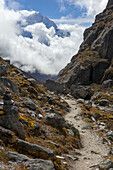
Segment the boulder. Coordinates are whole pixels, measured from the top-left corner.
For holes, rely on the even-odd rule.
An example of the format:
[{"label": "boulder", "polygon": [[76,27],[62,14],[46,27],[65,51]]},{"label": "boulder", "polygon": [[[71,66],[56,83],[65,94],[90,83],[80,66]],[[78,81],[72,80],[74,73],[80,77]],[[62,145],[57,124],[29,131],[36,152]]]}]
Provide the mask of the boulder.
[{"label": "boulder", "polygon": [[19,116],[18,107],[11,99],[11,95],[10,91],[7,90],[5,93],[3,98],[4,102],[3,109],[1,109],[2,114],[0,114],[0,126],[1,126],[5,128],[9,129],[15,132],[20,138],[24,139],[25,137],[25,133],[24,128],[20,121],[19,120]]},{"label": "boulder", "polygon": [[78,85],[79,86],[73,85],[71,87],[71,95],[77,99],[81,98],[82,99],[90,99],[93,94],[93,90],[89,87],[80,86]]},{"label": "boulder", "polygon": [[37,169],[46,170],[55,170],[54,165],[52,162],[53,161],[49,161],[40,159],[32,159],[22,154],[21,154],[14,152],[9,152],[11,151],[7,152],[6,151],[5,155],[8,156],[10,161],[17,164],[20,163],[18,164],[22,163],[20,164],[25,164],[29,170],[39,170]]},{"label": "boulder", "polygon": [[32,110],[36,110],[37,106],[35,105],[34,101],[29,98],[25,98],[28,99],[22,103],[26,106],[24,107],[26,107]]},{"label": "boulder", "polygon": [[54,160],[54,151],[48,148],[46,148],[42,146],[35,144],[30,143],[20,139],[18,139],[15,144],[15,147],[18,152],[23,153],[29,155],[31,155],[36,158],[49,159]]},{"label": "boulder", "polygon": [[111,155],[113,155],[113,147],[111,147],[110,152]]},{"label": "boulder", "polygon": [[111,88],[113,85],[113,80],[110,79],[105,81],[102,83],[103,88]]},{"label": "boulder", "polygon": [[109,131],[106,135],[109,140],[113,141],[113,131]]},{"label": "boulder", "polygon": [[0,126],[0,138],[6,146],[9,144],[10,144],[16,141],[16,137],[14,133],[14,132],[11,131]]},{"label": "boulder", "polygon": [[113,161],[108,160],[104,162],[99,165],[100,170],[110,170],[108,169],[113,168]]},{"label": "boulder", "polygon": [[52,126],[53,127],[60,129],[64,128],[65,126],[65,121],[63,117],[58,114],[54,113],[49,113],[51,114],[47,114],[44,119],[45,119],[45,123]]},{"label": "boulder", "polygon": [[66,87],[66,85],[61,83],[56,82],[52,80],[47,80],[45,84],[45,85],[48,89],[48,90],[52,91],[56,91],[58,93],[65,93]]},{"label": "boulder", "polygon": [[8,78],[2,76],[1,78],[0,76],[0,83],[4,86],[5,86],[11,90],[15,93],[19,94],[19,87],[13,82]]},{"label": "boulder", "polygon": [[102,106],[108,106],[109,105],[109,101],[105,99],[101,99],[100,101],[99,99],[99,105]]}]

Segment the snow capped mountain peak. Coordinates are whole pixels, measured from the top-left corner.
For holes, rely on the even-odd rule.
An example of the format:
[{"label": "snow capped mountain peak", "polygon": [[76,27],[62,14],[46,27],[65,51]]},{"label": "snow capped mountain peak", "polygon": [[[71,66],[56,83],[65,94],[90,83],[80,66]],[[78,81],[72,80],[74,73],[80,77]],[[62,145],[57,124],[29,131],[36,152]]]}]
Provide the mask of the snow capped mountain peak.
[{"label": "snow capped mountain peak", "polygon": [[[26,28],[31,25],[32,25],[32,26],[36,24],[41,23],[45,25],[47,29],[51,29],[49,28],[53,27],[55,31],[55,34],[53,34],[63,38],[65,37],[69,37],[70,35],[70,33],[64,30],[59,29],[55,23],[51,20],[46,17],[47,16],[41,16],[43,15],[39,12],[33,11],[22,10],[21,12],[20,10],[20,16],[21,14],[20,21],[18,23],[20,26],[22,30],[22,36],[30,38],[33,38],[32,32],[28,31],[26,31]],[[46,44],[44,43],[46,46],[47,44],[46,42]]]}]

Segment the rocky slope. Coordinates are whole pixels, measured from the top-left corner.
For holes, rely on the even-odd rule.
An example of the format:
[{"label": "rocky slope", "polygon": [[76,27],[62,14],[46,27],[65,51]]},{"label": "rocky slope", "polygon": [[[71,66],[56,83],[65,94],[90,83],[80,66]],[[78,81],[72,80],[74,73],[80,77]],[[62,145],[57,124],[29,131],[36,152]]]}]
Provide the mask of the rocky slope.
[{"label": "rocky slope", "polygon": [[0,169],[13,169],[17,170],[26,169],[33,169],[31,170],[40,169],[46,170],[61,169],[68,169],[68,159],[64,161],[61,158],[62,154],[66,153],[70,155],[73,150],[81,147],[80,136],[78,130],[64,120],[63,116],[69,111],[69,106],[61,97],[50,92],[37,80],[26,73],[11,65],[9,61],[6,61],[0,58]]},{"label": "rocky slope", "polygon": [[93,83],[101,83],[106,80],[111,79],[113,80],[113,46],[112,48],[113,40],[113,35],[112,37],[113,31],[113,0],[109,1],[107,6],[105,10],[101,13],[97,15],[94,23],[91,27],[85,30],[84,35],[84,40],[80,47],[79,51],[76,55],[72,57],[71,61],[64,69],[60,71],[59,75],[57,77],[56,82],[60,83],[65,84],[66,88],[71,88],[72,85],[76,85],[78,84],[85,85],[89,85]]},{"label": "rocky slope", "polygon": [[[90,136],[89,132],[85,132],[84,136],[84,140],[87,136],[88,141],[84,142],[84,146],[89,146],[86,144],[91,143],[92,148],[96,146],[96,138],[98,135],[102,137],[101,144],[98,145],[106,144],[110,146],[110,152],[105,156],[103,156],[104,160],[103,164],[93,166],[90,164],[93,159],[92,155],[88,157],[88,153],[92,151],[87,149],[87,147],[81,151],[85,151],[80,159],[78,163],[73,165],[73,167],[78,165],[79,169],[83,169],[87,170],[88,168],[93,169],[103,169],[107,170],[113,167],[113,151],[112,153],[113,145],[113,45],[112,47],[113,41],[113,0],[109,0],[106,8],[101,14],[97,15],[94,24],[89,28],[85,30],[84,35],[84,40],[80,47],[79,51],[76,55],[72,57],[71,61],[64,69],[60,71],[59,75],[57,77],[56,81],[48,80],[46,82],[46,86],[49,90],[58,92],[56,93],[70,94],[77,100],[81,107],[82,111],[81,115],[75,116],[72,120],[68,117],[71,122],[75,122],[74,119],[82,119],[86,121],[87,125],[84,129],[90,129],[90,133],[95,135],[95,140],[90,142],[89,142],[91,138],[94,139],[94,136]],[[80,131],[81,124],[77,124]],[[92,166],[89,167],[87,166],[87,162]],[[98,132],[97,136],[94,132]],[[97,152],[92,154],[97,154],[99,156]],[[94,149],[97,150],[98,146]],[[85,157],[85,162],[83,157]]]}]

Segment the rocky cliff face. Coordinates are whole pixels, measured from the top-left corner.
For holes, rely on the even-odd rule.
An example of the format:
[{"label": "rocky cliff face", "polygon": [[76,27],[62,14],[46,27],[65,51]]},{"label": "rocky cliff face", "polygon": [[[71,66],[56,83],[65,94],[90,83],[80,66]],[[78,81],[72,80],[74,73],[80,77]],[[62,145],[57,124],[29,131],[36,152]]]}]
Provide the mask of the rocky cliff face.
[{"label": "rocky cliff face", "polygon": [[66,87],[71,88],[72,85],[76,85],[78,84],[85,85],[89,85],[93,83],[100,83],[104,81],[104,80],[113,79],[113,28],[113,1],[111,0],[110,0],[106,8],[103,12],[96,16],[96,18],[94,24],[89,28],[85,30],[84,35],[84,40],[80,47],[79,51],[76,55],[72,57],[71,62],[62,70],[60,72],[57,77],[56,81],[59,83],[62,83],[66,85]]}]

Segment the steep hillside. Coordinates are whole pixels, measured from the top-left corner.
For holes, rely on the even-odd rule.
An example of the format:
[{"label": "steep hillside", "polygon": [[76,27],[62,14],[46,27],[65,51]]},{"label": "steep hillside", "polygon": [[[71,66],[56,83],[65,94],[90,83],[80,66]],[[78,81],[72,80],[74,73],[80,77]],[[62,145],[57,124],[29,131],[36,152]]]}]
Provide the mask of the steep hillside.
[{"label": "steep hillside", "polygon": [[64,161],[59,157],[63,154],[71,154],[75,148],[80,148],[81,146],[80,138],[78,130],[64,120],[63,116],[69,111],[69,107],[67,103],[58,96],[50,92],[37,80],[32,77],[26,73],[16,68],[15,66],[11,65],[9,61],[6,61],[0,58],[0,169],[33,169],[40,169],[39,167],[44,170],[55,169],[64,169],[68,168],[68,164],[63,163]]},{"label": "steep hillside", "polygon": [[75,85],[80,84],[85,85],[89,85],[93,83],[100,83],[106,80],[111,79],[113,80],[113,45],[112,47],[113,41],[113,1],[111,1],[113,0],[109,1],[107,6],[105,10],[101,13],[97,15],[94,23],[91,27],[85,30],[84,35],[84,40],[80,47],[79,51],[76,55],[72,57],[71,62],[62,70],[60,72],[58,76],[56,81],[60,83],[64,83],[69,89],[73,84]]},{"label": "steep hillside", "polygon": [[[102,140],[104,144],[108,144],[111,149],[108,155],[103,158],[105,158],[104,162],[100,166],[100,170],[104,169],[108,170],[113,167],[113,154],[112,150],[113,146],[113,0],[109,0],[106,8],[103,12],[96,16],[94,24],[89,28],[85,30],[84,35],[84,40],[80,47],[79,51],[76,55],[72,57],[71,62],[63,69],[59,73],[56,80],[57,81],[47,80],[45,85],[49,90],[54,91],[65,94],[70,94],[77,100],[81,107],[82,111],[81,115],[83,120],[85,120],[88,124],[85,129],[90,129],[91,133],[95,131],[102,136]],[[87,153],[85,159],[88,161],[84,161],[80,158],[82,162],[78,162],[78,166],[82,170],[83,168],[87,170],[87,166],[91,160],[91,156],[87,157]],[[93,138],[91,137],[91,141],[88,141],[88,145],[94,147],[95,144],[91,142]],[[95,165],[88,168],[95,170],[99,166]],[[80,115],[74,116],[74,118],[78,120],[80,119]],[[83,137],[86,137],[87,133],[86,131]],[[98,137],[96,133],[95,138]],[[90,136],[86,138],[89,140]],[[84,149],[86,153],[87,148],[86,146],[86,150]],[[99,153],[95,152],[97,154],[101,154]],[[84,142],[84,146],[86,145]],[[84,157],[84,152],[83,155]]]}]

